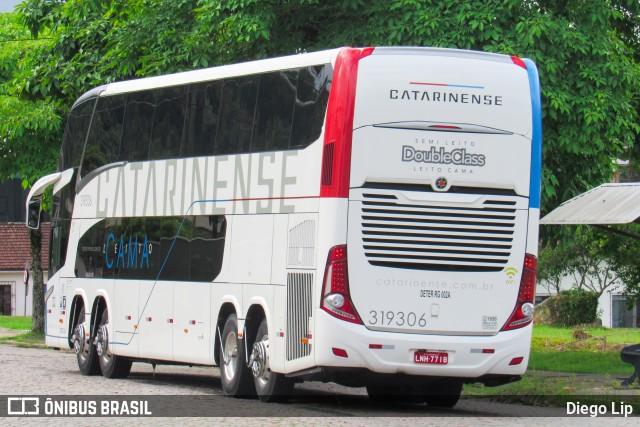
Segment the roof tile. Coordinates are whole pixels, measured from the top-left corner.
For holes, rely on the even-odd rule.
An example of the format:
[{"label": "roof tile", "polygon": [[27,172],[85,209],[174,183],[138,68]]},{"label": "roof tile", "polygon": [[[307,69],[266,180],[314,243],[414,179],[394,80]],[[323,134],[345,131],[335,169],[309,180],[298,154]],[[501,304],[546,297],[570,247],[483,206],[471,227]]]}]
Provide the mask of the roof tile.
[{"label": "roof tile", "polygon": [[[24,223],[0,223],[0,271],[18,271],[23,269],[26,261],[30,261],[30,247],[29,230]],[[48,269],[48,259],[51,223],[41,223],[42,237],[42,247],[41,252],[43,267],[44,271]]]}]

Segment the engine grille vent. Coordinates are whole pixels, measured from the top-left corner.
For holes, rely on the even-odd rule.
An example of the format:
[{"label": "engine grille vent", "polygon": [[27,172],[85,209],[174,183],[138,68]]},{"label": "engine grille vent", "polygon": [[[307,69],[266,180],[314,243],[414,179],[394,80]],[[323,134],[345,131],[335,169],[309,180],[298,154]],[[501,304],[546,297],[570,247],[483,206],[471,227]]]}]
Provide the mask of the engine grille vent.
[{"label": "engine grille vent", "polygon": [[364,193],[361,208],[362,243],[366,258],[371,265],[409,269],[445,271],[500,271],[505,267],[512,249],[516,217],[515,201],[495,200],[487,200],[482,207],[463,207],[455,205],[437,204],[401,204],[393,194],[368,194]]},{"label": "engine grille vent", "polygon": [[309,320],[312,315],[312,303],[313,273],[287,273],[287,336],[286,356],[288,361],[301,358],[310,355],[312,347],[310,343],[305,343],[309,333]]}]

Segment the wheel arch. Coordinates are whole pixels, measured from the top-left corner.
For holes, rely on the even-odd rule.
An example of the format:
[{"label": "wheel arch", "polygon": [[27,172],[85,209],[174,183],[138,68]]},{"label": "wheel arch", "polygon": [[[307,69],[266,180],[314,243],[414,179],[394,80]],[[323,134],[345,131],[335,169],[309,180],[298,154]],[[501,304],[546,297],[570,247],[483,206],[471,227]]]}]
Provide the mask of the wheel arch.
[{"label": "wheel arch", "polygon": [[232,314],[238,315],[238,310],[236,306],[233,302],[226,302],[221,305],[219,310],[215,326],[214,337],[214,361],[216,365],[219,365],[220,363],[219,357],[221,334],[225,324],[227,318]]},{"label": "wheel arch", "polygon": [[107,297],[104,295],[98,295],[94,300],[92,307],[91,314],[90,333],[93,338],[96,335],[100,320],[98,316],[100,316],[103,310],[109,310],[109,305],[107,302]]},{"label": "wheel arch", "polygon": [[245,336],[243,336],[243,340],[245,340],[247,348],[251,349],[256,339],[256,335],[258,331],[259,326],[263,319],[267,319],[267,323],[269,321],[266,314],[267,312],[261,303],[255,303],[250,306],[245,319]]},{"label": "wheel arch", "polygon": [[72,337],[75,329],[79,321],[80,312],[82,307],[85,307],[85,313],[86,311],[86,307],[85,296],[80,293],[76,293],[73,297],[70,307],[68,323],[69,327],[67,333],[68,342],[69,348],[73,348],[73,342]]}]

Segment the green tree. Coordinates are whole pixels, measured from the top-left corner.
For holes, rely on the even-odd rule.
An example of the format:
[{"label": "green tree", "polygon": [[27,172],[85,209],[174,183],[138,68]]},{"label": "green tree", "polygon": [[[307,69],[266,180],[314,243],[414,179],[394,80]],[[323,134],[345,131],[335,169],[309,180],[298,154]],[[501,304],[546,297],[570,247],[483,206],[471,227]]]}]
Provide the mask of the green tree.
[{"label": "green tree", "polygon": [[570,241],[554,245],[548,243],[540,250],[538,260],[537,281],[542,286],[550,293],[559,294],[562,289],[561,286],[563,279],[570,273],[571,265],[571,261],[574,255],[574,242]]},{"label": "green tree", "polygon": [[[30,66],[30,55],[41,50],[47,42],[31,40],[31,36],[21,24],[16,14],[0,14],[0,181],[18,177],[22,179],[23,187],[27,188],[41,176],[52,171],[54,166],[52,159],[56,158],[61,122],[60,114],[56,112],[55,104],[46,100],[27,99],[16,95],[14,78],[18,71]],[[40,230],[31,230],[30,237],[32,278],[33,282],[33,304],[32,331],[40,333],[44,332],[44,289],[42,263],[40,258],[41,236]]]},{"label": "green tree", "polygon": [[568,260],[569,271],[573,276],[575,280],[574,288],[580,290],[587,290],[596,294],[598,299],[604,292],[622,284],[616,270],[618,253],[625,237],[600,229],[587,226],[577,226],[570,244],[572,255]]},{"label": "green tree", "polygon": [[640,225],[635,223],[615,227],[617,231],[625,234],[618,234],[617,239],[609,239],[604,246],[603,250],[612,254],[609,257],[613,268],[616,272],[620,280],[625,284],[624,291],[627,301],[628,308],[631,309],[636,302],[640,301],[640,264],[639,260],[640,248]]},{"label": "green tree", "polygon": [[611,290],[620,285],[624,285],[624,293],[628,296],[629,306],[640,297],[640,264],[637,259],[640,252],[640,224],[628,224],[610,228],[604,228],[589,226],[571,226],[564,230],[563,238],[552,245],[549,241],[540,252],[538,278],[542,285],[559,293],[561,279],[568,276],[573,278],[572,288],[593,292],[599,297],[605,292]]}]

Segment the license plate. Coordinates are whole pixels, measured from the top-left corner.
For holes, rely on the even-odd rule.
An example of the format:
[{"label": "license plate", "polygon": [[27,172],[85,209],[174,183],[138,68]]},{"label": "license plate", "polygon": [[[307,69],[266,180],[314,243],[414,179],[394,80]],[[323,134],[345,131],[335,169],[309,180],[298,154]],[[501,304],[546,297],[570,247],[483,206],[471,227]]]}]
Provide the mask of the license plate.
[{"label": "license plate", "polygon": [[435,352],[423,351],[419,350],[414,352],[414,362],[418,364],[425,364],[448,365],[448,353],[444,352]]}]

